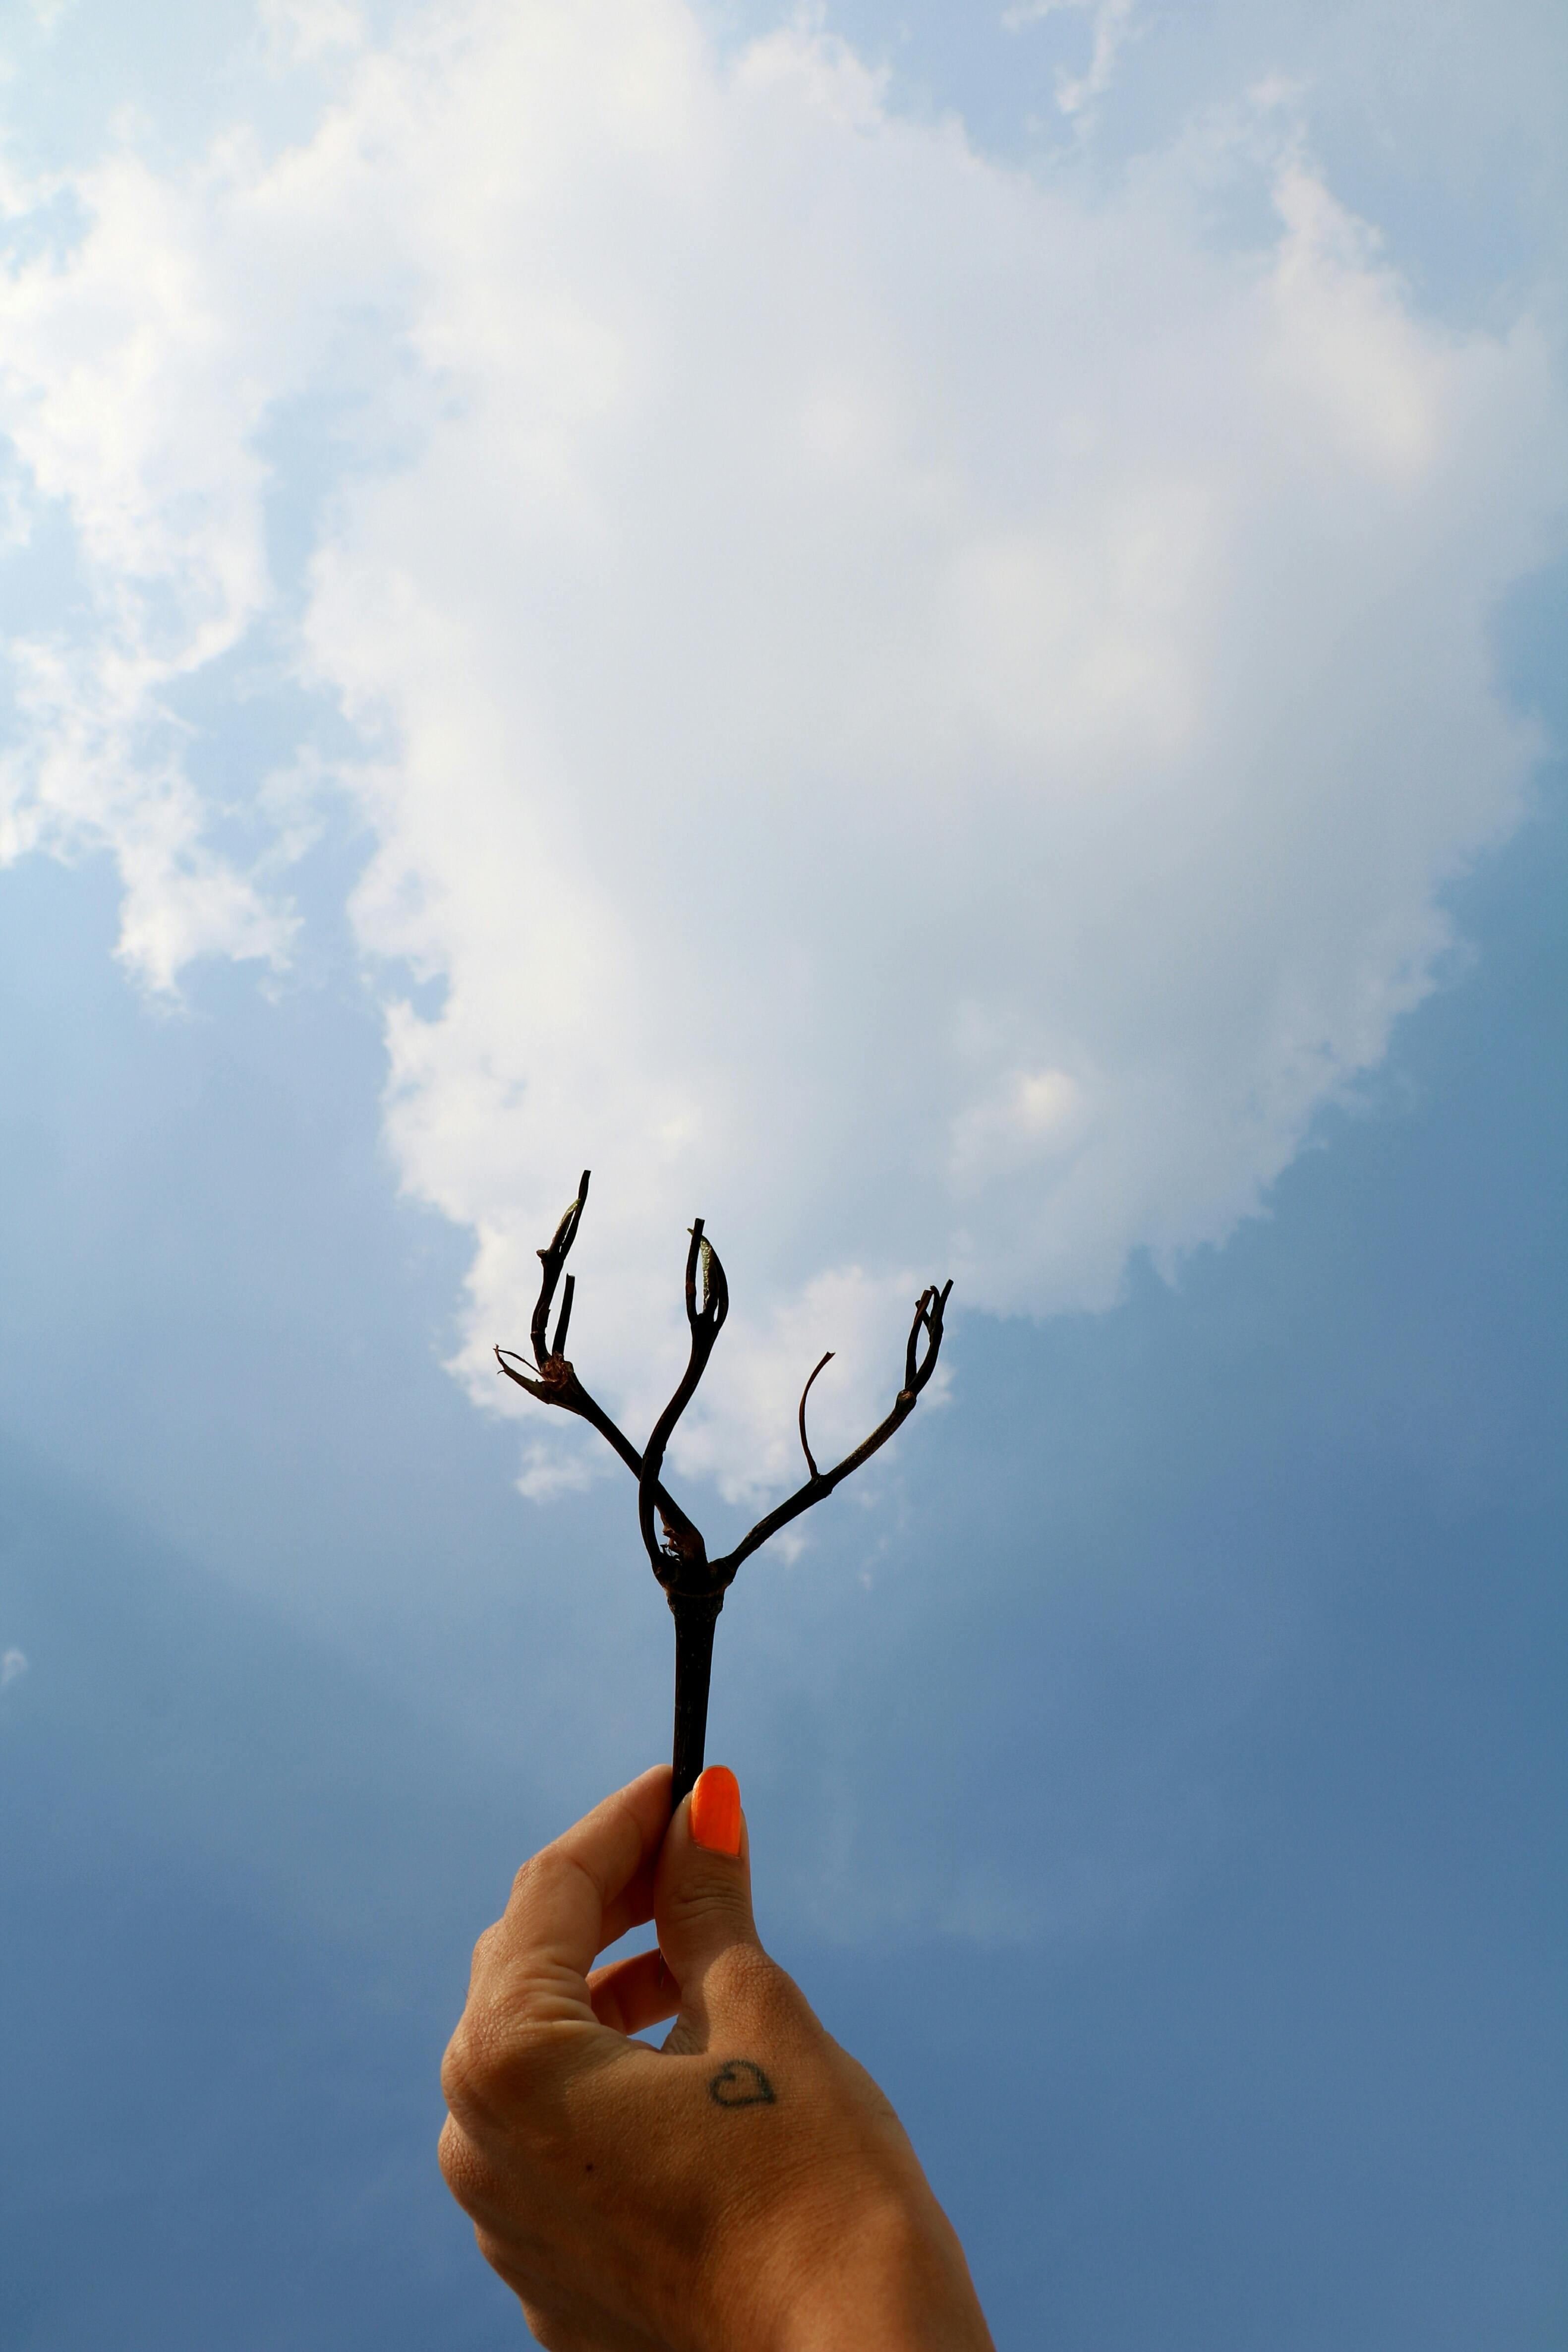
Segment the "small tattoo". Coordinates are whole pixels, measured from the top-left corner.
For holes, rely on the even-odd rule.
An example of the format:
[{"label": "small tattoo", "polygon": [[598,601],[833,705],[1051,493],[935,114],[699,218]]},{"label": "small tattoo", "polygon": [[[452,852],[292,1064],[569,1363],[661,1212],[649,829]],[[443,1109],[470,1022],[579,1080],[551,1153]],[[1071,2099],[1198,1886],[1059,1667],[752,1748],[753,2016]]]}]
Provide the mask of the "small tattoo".
[{"label": "small tattoo", "polygon": [[737,2059],[729,2062],[708,2082],[708,2094],[715,2104],[724,2108],[736,2108],[753,2105],[776,2103],[776,2095],[766,2074],[758,2065],[749,2060]]}]

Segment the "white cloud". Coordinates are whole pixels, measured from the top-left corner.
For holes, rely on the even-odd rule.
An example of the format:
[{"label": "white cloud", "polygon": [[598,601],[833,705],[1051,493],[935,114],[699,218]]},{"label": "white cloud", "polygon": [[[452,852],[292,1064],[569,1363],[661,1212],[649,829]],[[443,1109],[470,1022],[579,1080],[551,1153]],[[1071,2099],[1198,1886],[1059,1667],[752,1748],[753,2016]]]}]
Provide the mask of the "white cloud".
[{"label": "white cloud", "polygon": [[1071,13],[1090,16],[1090,56],[1084,71],[1077,76],[1059,69],[1056,83],[1056,102],[1062,114],[1080,116],[1111,88],[1120,51],[1134,30],[1134,0],[1018,0],[1002,13],[1001,23],[1009,31],[1021,31],[1051,16]]},{"label": "white cloud", "polygon": [[[1564,483],[1563,402],[1538,329],[1459,338],[1426,322],[1284,131],[1271,131],[1278,235],[1266,250],[1223,250],[1205,226],[1214,131],[1134,172],[1104,201],[984,163],[952,127],[901,122],[847,49],[793,30],[721,65],[680,0],[477,1],[425,14],[356,66],[310,142],[275,161],[233,139],[187,179],[118,157],[74,190],[93,225],[68,259],[28,262],[5,293],[6,423],[43,496],[64,502],[91,589],[92,626],[29,653],[30,748],[14,782],[13,842],[112,839],[128,873],[127,947],[160,980],[200,948],[284,953],[287,915],[205,847],[207,814],[162,716],[172,687],[282,625],[267,556],[263,425],[308,393],[355,401],[363,459],[323,501],[295,658],[362,731],[368,759],[347,773],[376,844],[351,912],[388,991],[388,1132],[406,1184],[476,1234],[463,1370],[497,1404],[487,1345],[525,1335],[540,1243],[585,1162],[596,1169],[572,1340],[582,1375],[642,1428],[673,1379],[685,1225],[701,1211],[728,1265],[737,1306],[681,1459],[740,1488],[788,1467],[800,1378],[827,1346],[839,1355],[812,1398],[824,1452],[886,1401],[916,1284],[951,1271],[964,1304],[1030,1313],[1108,1302],[1134,1248],[1167,1265],[1255,1209],[1321,1108],[1384,1054],[1392,1021],[1427,990],[1448,933],[1435,894],[1516,818],[1534,743],[1493,689],[1485,630],[1497,593],[1546,551],[1542,498]],[[535,1412],[528,1475],[542,1491],[593,1457]],[[405,1003],[398,966],[446,983],[438,1013]]]},{"label": "white cloud", "polygon": [[41,529],[63,510],[72,526],[89,623],[12,638],[8,649],[19,728],[0,768],[0,858],[39,845],[67,852],[108,846],[117,856],[125,887],[122,950],[154,986],[170,988],[182,963],[203,952],[282,957],[290,926],[205,840],[209,816],[187,766],[191,728],[178,711],[179,689],[234,651],[270,603],[261,493],[264,477],[250,437],[288,379],[257,347],[276,316],[252,288],[224,284],[235,257],[223,237],[222,211],[244,162],[231,153],[185,184],[172,184],[127,154],[77,181],[5,189],[5,214],[26,231],[68,196],[91,220],[89,234],[62,255],[50,245],[13,268],[1,291],[0,422],[31,488],[34,523]]},{"label": "white cloud", "polygon": [[26,1655],[18,1647],[9,1647],[0,1656],[0,1691],[3,1691],[27,1671],[28,1661]]},{"label": "white cloud", "polygon": [[366,36],[362,12],[349,0],[259,0],[260,25],[267,52],[274,63],[281,67],[313,60],[362,46]]}]

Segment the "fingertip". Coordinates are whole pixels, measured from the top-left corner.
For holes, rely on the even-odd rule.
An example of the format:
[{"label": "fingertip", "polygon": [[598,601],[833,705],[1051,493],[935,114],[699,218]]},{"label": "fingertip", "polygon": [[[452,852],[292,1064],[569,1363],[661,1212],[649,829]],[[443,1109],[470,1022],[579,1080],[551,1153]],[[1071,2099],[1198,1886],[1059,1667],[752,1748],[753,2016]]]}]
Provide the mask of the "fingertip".
[{"label": "fingertip", "polygon": [[693,1789],[690,1806],[690,1829],[694,1843],[706,1851],[738,1859],[742,1847],[743,1820],[738,1782],[733,1771],[721,1764],[706,1768]]}]

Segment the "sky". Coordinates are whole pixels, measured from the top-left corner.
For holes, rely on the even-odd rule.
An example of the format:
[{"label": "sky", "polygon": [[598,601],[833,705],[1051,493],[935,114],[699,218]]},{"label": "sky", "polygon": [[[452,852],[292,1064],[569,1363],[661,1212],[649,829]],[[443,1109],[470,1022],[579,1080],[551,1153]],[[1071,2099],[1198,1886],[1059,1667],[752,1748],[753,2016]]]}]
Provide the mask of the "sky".
[{"label": "sky", "polygon": [[666,1743],[671,1639],[618,1465],[497,1379],[490,1346],[526,1338],[536,1250],[591,1165],[570,1349],[584,1379],[640,1434],[674,1383],[686,1224],[705,1216],[736,1305],[673,1473],[715,1543],[785,1490],[805,1370],[820,1453],[856,1439],[892,1398],[914,1291],[954,1277],[941,1380],[877,1467],[745,1569],[719,1622],[709,1751],[740,1774],[766,1937],[893,2095],[963,2237],[999,2346],[1545,2349],[1563,2332],[1563,1240],[1568,403],[1563,341],[1568,26],[1554,8],[1159,5],[696,6],[685,0],[7,2],[0,7],[0,2336],[9,2347],[504,2345],[525,2334],[434,2172],[438,2055],[516,1863]]}]

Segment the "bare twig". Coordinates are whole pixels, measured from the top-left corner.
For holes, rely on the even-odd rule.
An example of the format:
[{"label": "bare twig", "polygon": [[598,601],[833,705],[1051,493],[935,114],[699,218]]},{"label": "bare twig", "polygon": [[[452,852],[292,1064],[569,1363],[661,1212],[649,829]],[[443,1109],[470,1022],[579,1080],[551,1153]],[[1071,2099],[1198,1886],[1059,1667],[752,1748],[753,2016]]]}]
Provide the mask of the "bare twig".
[{"label": "bare twig", "polygon": [[[692,1225],[685,1283],[685,1311],[691,1338],[687,1369],[651,1433],[639,1478],[639,1523],[644,1544],[656,1577],[669,1589],[674,1589],[674,1570],[707,1564],[701,1537],[695,1536],[695,1552],[681,1529],[668,1528],[663,1545],[655,1540],[653,1523],[659,1475],[669,1438],[700,1382],[728,1310],[728,1287],[720,1260],[704,1235],[702,1218]],[[700,1270],[701,1299],[696,1295]]]},{"label": "bare twig", "polygon": [[[539,1401],[576,1414],[599,1431],[634,1475],[641,1480],[642,1454],[578,1380],[573,1365],[561,1354],[574,1292],[574,1278],[569,1276],[552,1348],[546,1341],[549,1310],[567,1255],[575,1239],[588,1190],[591,1171],[583,1171],[577,1197],[561,1218],[550,1245],[538,1252],[543,1267],[540,1290],[529,1328],[539,1377],[533,1380],[517,1367],[524,1360],[512,1350],[495,1348],[500,1371]],[[703,1548],[701,1536],[661,1484],[654,1491],[658,1508],[669,1529]]]},{"label": "bare twig", "polygon": [[675,1618],[676,1653],[674,1802],[688,1792],[702,1767],[714,1627],[727,1590],[741,1565],[774,1534],[825,1497],[882,1447],[909,1416],[936,1367],[951,1282],[921,1292],[905,1349],[904,1381],[889,1412],[863,1442],[825,1474],[818,1466],[807,1437],[806,1405],[812,1385],[833,1354],[826,1352],[806,1381],[799,1410],[800,1435],[810,1475],[803,1486],[758,1521],[729,1553],[710,1561],[702,1534],[661,1483],[664,1458],[675,1428],[701,1381],[729,1309],[725,1269],[696,1219],[692,1228],[684,1284],[690,1343],[687,1367],[641,1454],[581,1384],[564,1351],[574,1292],[574,1277],[567,1275],[553,1339],[549,1332],[550,1308],[580,1222],[591,1177],[586,1171],[549,1247],[538,1252],[544,1272],[530,1327],[537,1378],[518,1369],[524,1360],[499,1347],[495,1350],[501,1371],[539,1401],[573,1413],[599,1430],[638,1481],[639,1524],[647,1554]]},{"label": "bare twig", "polygon": [[833,1358],[833,1350],[827,1350],[809,1376],[801,1395],[799,1410],[799,1423],[800,1439],[811,1481],[816,1482],[821,1475],[808,1442],[806,1422],[806,1405],[812,1386],[821,1372]]},{"label": "bare twig", "polygon": [[[906,1350],[905,1381],[888,1414],[862,1444],[827,1473],[816,1473],[790,1496],[758,1522],[733,1550],[713,1564],[716,1573],[727,1570],[727,1585],[743,1562],[786,1525],[821,1500],[880,1449],[908,1417],[935,1370],[943,1334],[943,1315],[952,1286],[950,1279],[939,1291],[930,1286],[918,1298]],[[924,1354],[916,1359],[921,1332],[925,1332],[927,1343]]]}]

